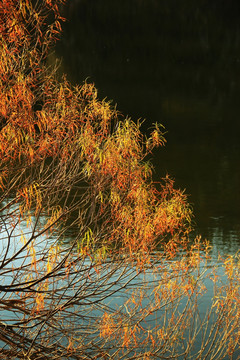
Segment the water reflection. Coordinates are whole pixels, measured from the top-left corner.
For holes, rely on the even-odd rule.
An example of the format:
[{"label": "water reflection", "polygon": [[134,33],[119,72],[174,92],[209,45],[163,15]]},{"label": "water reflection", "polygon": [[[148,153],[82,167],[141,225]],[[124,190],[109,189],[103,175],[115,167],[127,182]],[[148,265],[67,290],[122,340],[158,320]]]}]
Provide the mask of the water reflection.
[{"label": "water reflection", "polygon": [[[187,355],[176,356],[180,360],[197,357],[201,348],[203,359],[212,345],[217,346],[213,353],[218,347],[218,343],[224,335],[220,327],[215,327],[215,323],[219,324],[219,316],[217,311],[210,312],[211,307],[216,301],[216,290],[211,279],[211,269],[215,268],[214,275],[218,277],[216,285],[220,287],[228,282],[221,263],[216,261],[209,262],[207,269],[204,261],[200,264],[198,269],[190,271],[187,276],[183,268],[179,267],[181,256],[175,260],[167,260],[160,256],[160,262],[156,254],[156,261],[143,271],[135,268],[131,262],[119,261],[119,266],[115,266],[116,262],[107,259],[104,263],[93,265],[92,259],[83,257],[78,271],[55,281],[52,285],[55,292],[62,295],[61,301],[64,305],[65,295],[69,298],[80,291],[82,295],[81,304],[73,304],[68,312],[68,316],[64,320],[64,326],[74,328],[76,339],[80,338],[85,355],[93,353],[93,346],[96,342],[99,350],[105,341],[100,334],[99,328],[95,327],[101,321],[103,314],[107,311],[111,314],[116,314],[126,321],[130,315],[129,311],[133,305],[136,312],[131,317],[131,322],[136,321],[139,326],[138,338],[143,342],[128,350],[128,357],[139,351],[146,351],[151,348],[151,342],[146,343],[149,333],[155,334],[155,329],[165,329],[172,338],[173,330],[182,336],[172,345],[178,353],[183,354],[186,349]],[[202,284],[208,291],[200,291],[198,295],[189,296],[182,290],[173,298],[167,296],[169,287],[176,281],[180,288],[196,278],[200,287],[195,287],[196,295]],[[22,321],[22,314],[15,309],[1,306],[1,321],[15,326]],[[68,345],[68,340],[64,328],[55,326],[49,332],[47,320],[41,327],[41,332],[54,335],[54,343]],[[10,259],[21,247],[20,233],[29,233],[29,229],[23,225],[17,226],[11,240],[15,246],[9,249],[8,255]],[[10,273],[13,281],[19,281],[21,263],[26,265],[23,254],[11,264]],[[163,340],[156,334],[155,338],[160,342],[158,351],[165,356],[172,353]],[[116,351],[116,340],[114,333],[111,339],[104,345],[113,356]],[[4,240],[8,238],[8,233],[2,230],[0,248],[0,262],[6,250]],[[44,238],[38,243],[39,254],[45,251],[45,242],[49,242],[49,238]],[[172,318],[179,318],[180,324],[188,324],[182,331],[178,329],[178,325],[172,325]],[[134,299],[141,298],[140,306],[141,311],[137,311],[136,303],[131,300],[134,291]],[[38,317],[31,322],[31,328],[38,332]],[[50,296],[45,302],[45,306],[51,306],[53,300]],[[76,280],[77,273],[77,286],[71,287],[71,282]],[[219,351],[224,353],[225,340]],[[6,345],[2,338],[0,343],[3,349]],[[159,303],[157,294],[164,295]],[[239,357],[239,352],[237,348],[234,359]],[[221,360],[228,360],[227,356],[221,356]],[[69,285],[67,293],[64,285]],[[24,314],[24,322],[28,314]],[[96,286],[98,291],[93,291]],[[74,316],[74,322],[71,321]]]}]

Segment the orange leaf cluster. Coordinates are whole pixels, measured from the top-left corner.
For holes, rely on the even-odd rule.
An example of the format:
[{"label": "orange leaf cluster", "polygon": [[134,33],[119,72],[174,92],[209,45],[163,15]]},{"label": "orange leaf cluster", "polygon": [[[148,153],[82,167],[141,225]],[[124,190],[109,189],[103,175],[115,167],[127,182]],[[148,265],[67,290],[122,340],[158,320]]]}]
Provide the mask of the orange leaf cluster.
[{"label": "orange leaf cluster", "polygon": [[[63,167],[58,182],[57,193],[65,191],[66,187],[72,188],[81,179],[89,184],[90,197],[95,196],[85,204],[91,208],[91,222],[97,224],[97,234],[108,226],[109,232],[104,246],[117,246],[120,252],[145,255],[151,252],[158,242],[166,237],[180,232],[185,226],[189,227],[191,213],[183,193],[174,189],[172,180],[168,179],[157,192],[152,180],[151,166],[144,160],[155,146],[163,145],[165,141],[160,126],[156,123],[149,138],[145,138],[141,132],[139,123],[135,123],[129,118],[124,119],[108,101],[97,99],[97,91],[92,83],[74,87],[64,78],[61,82],[56,79],[54,73],[48,71],[43,61],[50,45],[55,40],[55,36],[61,29],[59,7],[60,1],[46,1],[40,6],[33,6],[31,1],[17,1],[14,0],[0,3],[0,11],[3,15],[0,24],[0,46],[2,50],[0,59],[0,155],[2,162],[1,187],[4,183],[3,176],[4,164],[45,168],[46,159],[54,159],[55,167]],[[35,207],[35,214],[43,207],[43,200],[49,186],[41,175],[37,189],[31,196],[34,183],[19,189],[17,194],[23,194],[17,199],[26,203],[20,208],[27,210]],[[68,174],[70,160],[74,167],[76,180],[72,180],[73,175]],[[47,26],[46,24],[51,15],[53,21]]]}]

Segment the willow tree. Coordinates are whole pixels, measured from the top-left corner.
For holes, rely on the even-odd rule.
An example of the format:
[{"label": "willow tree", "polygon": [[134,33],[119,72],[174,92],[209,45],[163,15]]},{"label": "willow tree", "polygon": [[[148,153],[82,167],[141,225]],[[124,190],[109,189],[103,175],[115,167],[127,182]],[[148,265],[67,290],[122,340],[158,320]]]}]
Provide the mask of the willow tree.
[{"label": "willow tree", "polygon": [[[150,358],[188,356],[192,350],[194,342],[203,323],[197,321],[197,297],[203,293],[201,257],[202,245],[198,240],[191,245],[187,242],[191,224],[191,211],[183,192],[175,188],[172,180],[167,177],[156,185],[152,180],[152,168],[145,158],[157,146],[165,145],[160,125],[155,124],[148,138],[141,133],[140,124],[122,116],[108,101],[98,99],[95,85],[87,83],[74,87],[64,78],[60,81],[55,77],[55,70],[47,67],[46,58],[61,29],[60,0],[31,1],[27,0],[3,0],[0,4],[0,200],[0,232],[1,238],[0,273],[1,278],[0,293],[0,353],[2,359],[93,359]],[[215,349],[214,328],[208,343],[203,336],[200,357],[208,347],[223,356]],[[224,327],[225,335],[233,336],[231,344],[236,344],[236,322]],[[221,301],[226,302],[232,316],[240,310],[225,301],[224,294]],[[228,346],[220,336],[223,351],[234,351],[234,345]],[[225,316],[217,302],[221,322]],[[237,293],[231,293],[234,302]],[[175,259],[181,251],[183,257]]]}]

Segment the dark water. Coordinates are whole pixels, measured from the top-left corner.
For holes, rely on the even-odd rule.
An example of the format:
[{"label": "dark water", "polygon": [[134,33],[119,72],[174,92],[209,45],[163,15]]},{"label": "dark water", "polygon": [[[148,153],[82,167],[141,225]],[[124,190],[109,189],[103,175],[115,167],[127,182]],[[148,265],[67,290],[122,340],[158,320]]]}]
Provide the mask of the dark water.
[{"label": "dark water", "polygon": [[62,59],[61,70],[67,73],[70,80],[75,83],[81,83],[87,78],[96,84],[101,98],[112,99],[122,113],[136,119],[146,119],[142,130],[146,132],[153,122],[160,122],[165,126],[167,143],[166,148],[156,150],[153,155],[156,180],[168,173],[176,180],[176,185],[186,190],[195,213],[196,233],[200,233],[211,241],[216,252],[235,253],[240,247],[240,144],[239,140],[240,128],[240,2],[232,0],[184,0],[180,1],[172,0],[71,0],[65,8],[65,15],[68,20],[64,25],[62,38],[56,49],[56,55]]}]

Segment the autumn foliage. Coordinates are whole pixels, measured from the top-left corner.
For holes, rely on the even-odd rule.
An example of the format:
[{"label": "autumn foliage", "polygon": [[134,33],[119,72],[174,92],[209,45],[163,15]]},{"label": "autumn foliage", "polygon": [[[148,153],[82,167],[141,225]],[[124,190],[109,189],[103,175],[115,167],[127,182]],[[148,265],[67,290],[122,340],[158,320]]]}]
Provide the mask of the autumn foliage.
[{"label": "autumn foliage", "polygon": [[[56,69],[47,66],[47,57],[49,50],[59,36],[62,18],[59,11],[64,1],[56,0],[33,1],[23,0],[2,0],[0,8],[0,190],[1,277],[5,279],[0,287],[1,296],[0,309],[3,315],[0,322],[0,353],[2,359],[126,359],[176,358],[190,354],[197,335],[206,328],[200,348],[194,358],[203,359],[209,351],[217,354],[234,353],[239,340],[238,324],[234,321],[239,315],[239,269],[232,258],[224,263],[230,288],[220,287],[215,277],[212,282],[221,290],[208,317],[204,321],[197,316],[198,298],[206,291],[202,280],[205,271],[201,264],[209,261],[207,247],[198,240],[190,244],[188,237],[191,227],[192,211],[183,192],[174,188],[174,183],[168,176],[157,183],[152,182],[152,166],[146,159],[155,147],[164,145],[165,141],[160,124],[155,124],[149,137],[142,134],[139,123],[123,117],[107,100],[99,100],[95,86],[86,82],[74,88],[64,77],[60,82],[56,76]],[[218,325],[208,331],[213,309],[217,310]],[[226,313],[231,313],[233,319],[226,324]],[[114,304],[116,294],[122,300]],[[222,332],[221,340],[215,338]],[[225,337],[231,340],[226,345]],[[210,334],[208,342],[205,337]]]},{"label": "autumn foliage", "polygon": [[[164,144],[164,139],[158,124],[153,130],[150,138],[144,138],[140,131],[140,125],[135,123],[130,119],[122,119],[109,102],[97,100],[97,91],[91,83],[73,88],[64,78],[61,83],[56,80],[53,73],[49,73],[43,63],[46,51],[60,29],[58,2],[47,2],[43,6],[38,5],[34,8],[30,1],[13,2],[2,3],[4,14],[1,26],[1,46],[2,50],[1,69],[1,113],[0,154],[2,161],[1,183],[3,188],[11,177],[11,167],[21,167],[23,163],[35,170],[48,159],[54,159],[54,165],[49,167],[49,172],[58,171],[54,168],[61,168],[61,173],[57,185],[58,189],[66,187],[70,181],[69,190],[80,181],[87,183],[90,190],[91,214],[98,226],[106,228],[106,216],[110,230],[106,241],[111,244],[115,243],[122,248],[131,247],[131,252],[144,251],[155,246],[156,240],[168,233],[180,232],[190,220],[190,210],[182,193],[174,189],[171,179],[157,191],[151,180],[151,166],[143,160],[154,147]],[[17,188],[18,200],[22,202],[22,208],[35,211],[42,206],[46,184],[39,184],[38,180],[34,179],[35,183],[14,185],[13,192]],[[51,13],[54,20],[47,28],[46,22]],[[69,171],[75,166],[75,180]],[[56,203],[54,194],[52,202]],[[41,182],[47,181],[41,177]],[[21,42],[17,42],[20,36]]]}]

